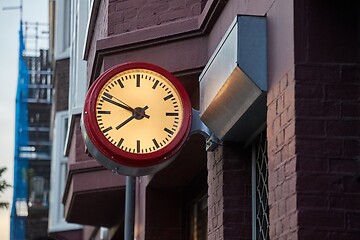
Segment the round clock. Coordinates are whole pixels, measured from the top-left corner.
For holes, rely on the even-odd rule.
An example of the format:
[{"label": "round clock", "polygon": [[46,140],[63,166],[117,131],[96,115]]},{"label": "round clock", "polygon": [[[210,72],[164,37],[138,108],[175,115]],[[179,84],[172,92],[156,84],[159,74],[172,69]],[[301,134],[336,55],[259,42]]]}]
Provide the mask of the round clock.
[{"label": "round clock", "polygon": [[169,72],[157,66],[146,63],[127,63],[110,68],[106,71],[96,80],[87,93],[81,123],[82,132],[85,143],[92,156],[108,169],[120,174],[132,176],[139,176],[154,173],[168,165],[174,158],[188,137],[191,125],[191,104],[185,89],[177,79]]}]

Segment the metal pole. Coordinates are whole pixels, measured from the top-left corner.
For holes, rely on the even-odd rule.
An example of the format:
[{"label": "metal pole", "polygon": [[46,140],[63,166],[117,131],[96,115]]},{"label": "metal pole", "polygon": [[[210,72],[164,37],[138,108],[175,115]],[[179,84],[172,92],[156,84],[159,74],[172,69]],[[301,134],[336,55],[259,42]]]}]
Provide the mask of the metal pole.
[{"label": "metal pole", "polygon": [[136,177],[128,176],[126,178],[126,183],[125,214],[124,235],[124,240],[134,240],[134,228],[135,208],[135,187]]}]

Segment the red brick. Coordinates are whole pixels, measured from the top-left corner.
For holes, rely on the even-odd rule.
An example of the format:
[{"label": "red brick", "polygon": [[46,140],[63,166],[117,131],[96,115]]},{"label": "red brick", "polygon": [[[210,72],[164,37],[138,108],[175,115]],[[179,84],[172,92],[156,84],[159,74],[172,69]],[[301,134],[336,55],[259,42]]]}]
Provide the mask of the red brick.
[{"label": "red brick", "polygon": [[350,175],[344,176],[344,192],[353,193],[359,193],[360,191],[360,182],[359,180],[360,176],[359,172],[357,172],[355,173]]},{"label": "red brick", "polygon": [[324,120],[308,119],[297,118],[295,122],[296,122],[296,135],[299,136],[305,136],[324,137],[325,135],[325,131],[326,123]]},{"label": "red brick", "polygon": [[304,83],[299,83],[301,84],[296,84],[296,98],[299,99],[323,99],[324,97],[324,85],[322,84]]},{"label": "red brick", "polygon": [[152,7],[150,6],[145,6],[141,8],[140,8],[137,14],[138,19],[147,18],[152,16],[153,14],[154,16],[154,12],[152,11]]},{"label": "red brick", "polygon": [[188,16],[189,14],[189,10],[185,8],[181,9],[180,9],[167,12],[160,14],[160,20],[162,23],[182,19]]},{"label": "red brick", "polygon": [[[135,18],[135,15],[136,17],[138,13],[138,9],[136,8],[131,8],[124,10],[124,20],[127,20]],[[117,23],[113,20],[113,19],[109,19],[109,21]]]},{"label": "red brick", "polygon": [[360,117],[360,103],[358,102],[343,102],[341,106],[342,110],[342,114],[341,116],[348,119],[349,118],[354,118],[359,119]]},{"label": "red brick", "polygon": [[310,194],[313,193],[315,194],[321,192],[336,193],[340,193],[344,191],[344,189],[345,181],[343,176],[338,174],[331,174],[323,173],[325,174],[317,173],[297,173],[298,178],[297,181],[297,190],[302,193],[306,193]]},{"label": "red brick", "polygon": [[[223,239],[225,235],[231,237],[237,235],[240,230],[242,235],[241,239],[251,239],[251,214],[245,214],[251,211],[251,175],[250,152],[246,150],[242,150],[235,144],[225,144],[225,145],[219,148],[213,153],[208,153],[208,165],[209,171],[208,175],[209,195],[208,203],[209,213],[209,239]],[[237,230],[233,229],[233,224],[237,224]]]},{"label": "red brick", "polygon": [[53,97],[54,105],[54,111],[58,111],[67,110],[68,108],[68,98],[69,76],[69,59],[63,59],[65,60],[56,61],[56,65],[55,68],[56,70],[54,76],[54,85],[56,90]]},{"label": "red brick", "polygon": [[286,214],[289,215],[289,213],[292,213],[296,211],[297,209],[297,198],[295,194],[292,195],[287,198],[286,198],[285,202],[286,210]]},{"label": "red brick", "polygon": [[337,195],[330,196],[330,209],[331,209],[344,210],[342,211],[349,210],[358,211],[360,208],[360,193],[357,194]]},{"label": "red brick", "polygon": [[342,239],[351,240],[358,240],[360,235],[360,231],[359,229],[355,229],[351,231],[347,230],[339,232],[331,232],[330,231],[328,240],[344,240]]},{"label": "red brick", "polygon": [[[335,211],[322,210],[308,209],[300,209],[298,214],[298,218],[299,224],[303,227],[312,227],[316,226],[317,228],[321,228],[329,230],[331,229],[333,231],[337,229],[344,229],[345,227],[345,217],[343,212]],[[301,239],[320,239],[313,236],[312,237],[312,238],[309,235],[309,238],[303,238]]]},{"label": "red brick", "polygon": [[300,229],[297,237],[299,238],[297,239],[309,239],[324,240],[329,238],[329,230],[327,229],[324,230],[320,229],[312,228],[306,227],[308,228],[304,228]]},{"label": "red brick", "polygon": [[360,156],[360,141],[359,137],[355,137],[354,139],[344,139],[344,146],[343,155],[346,157],[356,158]]},{"label": "red brick", "polygon": [[305,208],[312,209],[328,209],[329,207],[329,199],[327,195],[323,194],[313,193],[315,194],[297,194],[297,202],[299,209],[307,209]]},{"label": "red brick", "polygon": [[297,153],[302,155],[315,156],[337,156],[341,155],[342,149],[343,143],[342,145],[342,140],[334,139],[322,139],[302,138],[298,138],[296,142],[296,145]]},{"label": "red brick", "polygon": [[329,168],[329,163],[326,158],[311,157],[301,156],[297,156],[297,161],[296,159],[297,168],[296,166],[297,171],[305,171],[309,173],[312,172],[316,173],[323,172],[327,172]]},{"label": "red brick", "polygon": [[135,0],[137,1],[132,0],[128,0],[126,1],[122,1],[117,3],[116,6],[116,10],[119,11],[120,11],[131,8],[138,8],[139,6],[143,6],[145,4],[146,0]]},{"label": "red brick", "polygon": [[360,68],[358,64],[353,64],[355,65],[347,65],[341,66],[341,74],[342,82],[347,83],[354,83],[359,84],[360,76]]},{"label": "red brick", "polygon": [[353,136],[360,136],[360,120],[346,120],[342,119],[342,120],[331,121],[327,121],[327,130],[326,132],[328,136],[346,137]]},{"label": "red brick", "polygon": [[171,1],[170,4],[170,10],[175,10],[184,9],[186,6],[186,1],[184,0],[177,0],[175,1]]},{"label": "red brick", "polygon": [[351,159],[331,159],[329,160],[330,166],[330,171],[333,173],[355,173],[360,172],[360,163],[357,161],[359,160]]},{"label": "red brick", "polygon": [[296,112],[296,117],[318,118],[330,119],[331,118],[339,118],[341,115],[341,104],[340,102],[332,101],[327,101],[323,102],[318,100],[304,100],[299,99],[301,100],[296,100],[295,106]]},{"label": "red brick", "polygon": [[191,12],[193,16],[195,16],[200,15],[202,10],[202,6],[201,3],[197,3],[191,6]]},{"label": "red brick", "polygon": [[340,66],[334,65],[330,65],[302,64],[297,64],[295,68],[295,78],[297,82],[309,82],[313,84],[316,83],[321,83],[340,82],[341,77],[340,74],[341,73]]},{"label": "red brick", "polygon": [[360,213],[356,212],[358,213],[350,213],[346,214],[346,222],[349,229],[355,230],[359,232],[360,228]]},{"label": "red brick", "polygon": [[154,26],[159,24],[160,23],[159,18],[157,15],[151,15],[151,16],[144,18],[138,19],[136,23],[137,28],[144,28]]},{"label": "red brick", "polygon": [[286,107],[282,113],[280,113],[280,116],[281,122],[285,125],[289,124],[292,120],[293,121],[295,115],[294,106],[294,101],[292,104]]},{"label": "red brick", "polygon": [[353,100],[355,96],[355,98],[359,99],[360,93],[360,85],[354,84],[336,84],[332,85],[327,85],[325,88],[325,95],[326,99],[331,100]]},{"label": "red brick", "polygon": [[164,12],[168,10],[169,10],[169,3],[164,1],[160,1],[162,2],[155,2],[151,4],[151,7],[154,13],[158,14],[162,12]]}]

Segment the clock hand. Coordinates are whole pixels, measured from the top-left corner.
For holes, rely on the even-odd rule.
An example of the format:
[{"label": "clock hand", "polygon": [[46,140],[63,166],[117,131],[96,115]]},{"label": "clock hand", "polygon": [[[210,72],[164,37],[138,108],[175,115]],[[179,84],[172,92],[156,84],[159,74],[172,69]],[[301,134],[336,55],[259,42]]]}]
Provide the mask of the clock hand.
[{"label": "clock hand", "polygon": [[128,108],[132,110],[134,114],[137,114],[141,116],[149,119],[150,117],[149,115],[145,114],[145,110],[149,107],[147,106],[145,106],[142,110],[144,111],[139,111],[138,108],[135,108],[135,109],[131,107],[127,104],[121,100],[114,96],[112,97],[117,100],[121,103],[123,104]]},{"label": "clock hand", "polygon": [[116,130],[120,129],[122,127],[136,117],[134,116],[136,115],[133,115],[127,119],[123,122],[119,124],[116,128]]},{"label": "clock hand", "polygon": [[[144,110],[148,109],[148,106],[146,106],[141,109],[137,111],[136,110],[138,109],[134,109],[133,115],[131,116],[123,122],[119,124],[116,128],[116,130],[120,129],[122,127],[133,119],[135,119],[139,120],[143,118],[144,117],[146,117],[144,113],[141,111],[146,111]],[[140,113],[140,118],[139,116]]]},{"label": "clock hand", "polygon": [[103,96],[102,98],[103,100],[115,105],[125,109],[132,112],[133,110],[132,108],[117,102],[116,102],[109,98]]},{"label": "clock hand", "polygon": [[[127,104],[121,100],[114,96],[106,92],[104,92],[103,100],[107,101],[115,105],[123,108],[134,113],[136,113],[146,118],[150,118],[150,116],[144,113],[138,111],[138,110],[131,107]],[[113,98],[120,102],[120,103],[113,101],[112,98]]]}]

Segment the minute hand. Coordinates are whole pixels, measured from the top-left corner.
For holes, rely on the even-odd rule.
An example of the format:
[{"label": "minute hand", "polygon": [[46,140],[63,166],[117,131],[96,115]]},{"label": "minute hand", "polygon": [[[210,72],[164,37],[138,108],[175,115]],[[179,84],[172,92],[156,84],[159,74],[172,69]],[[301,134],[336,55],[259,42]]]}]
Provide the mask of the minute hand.
[{"label": "minute hand", "polygon": [[103,96],[102,98],[103,100],[115,105],[125,109],[131,112],[133,112],[133,109],[132,108],[122,104],[118,102],[114,101],[111,99]]},{"label": "minute hand", "polygon": [[[102,98],[107,101],[113,104],[121,107],[125,109],[134,113],[136,113],[146,118],[150,118],[150,116],[146,114],[138,112],[137,110],[131,107],[127,104],[116,97],[111,95],[111,94],[105,92],[103,97]],[[113,101],[112,98],[116,99],[118,102]]]}]

